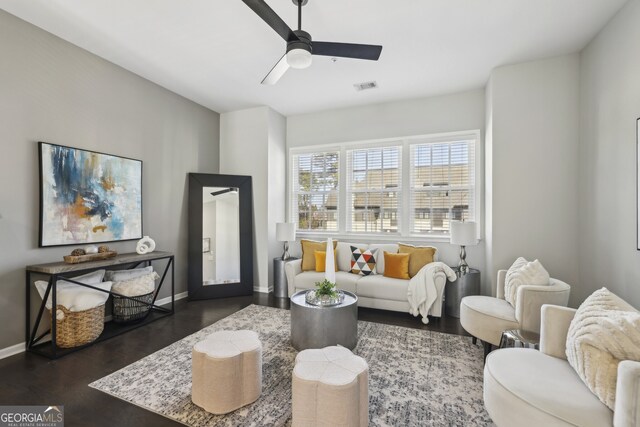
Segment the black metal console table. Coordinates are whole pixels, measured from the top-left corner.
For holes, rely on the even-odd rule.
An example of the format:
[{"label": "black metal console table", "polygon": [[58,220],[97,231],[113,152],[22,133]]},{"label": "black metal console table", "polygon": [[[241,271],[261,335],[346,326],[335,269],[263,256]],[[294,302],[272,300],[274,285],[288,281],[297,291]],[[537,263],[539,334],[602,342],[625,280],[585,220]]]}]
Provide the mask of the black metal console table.
[{"label": "black metal console table", "polygon": [[[75,264],[69,264],[61,262],[26,266],[26,350],[53,359],[58,358],[96,343],[124,333],[174,313],[175,294],[174,275],[174,254],[167,252],[158,251],[147,254],[128,253],[118,255],[111,259]],[[75,281],[68,277],[101,269],[130,269],[138,267],[142,264],[151,265],[151,261],[165,261],[164,268],[160,281],[154,293],[152,302],[148,304],[150,308],[145,318],[128,324],[121,324],[110,321],[106,322],[104,329],[100,336],[93,342],[73,348],[58,348],[56,344],[56,322],[52,320],[50,329],[38,335],[49,294],[51,294],[52,308],[55,313],[56,301],[56,286],[59,279],[99,291],[129,299],[133,298]],[[31,302],[33,285],[32,280],[33,275],[48,276],[48,285],[32,329]],[[169,309],[155,304],[158,295],[170,270],[171,274],[171,305]],[[42,341],[48,335],[52,336],[50,342]]]}]

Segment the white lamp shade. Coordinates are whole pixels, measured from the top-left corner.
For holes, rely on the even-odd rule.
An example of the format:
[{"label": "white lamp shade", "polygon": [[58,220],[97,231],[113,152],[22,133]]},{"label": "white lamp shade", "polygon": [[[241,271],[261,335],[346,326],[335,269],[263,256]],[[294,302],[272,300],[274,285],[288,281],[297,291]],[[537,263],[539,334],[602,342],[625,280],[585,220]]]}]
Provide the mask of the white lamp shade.
[{"label": "white lamp shade", "polygon": [[277,241],[283,242],[294,241],[295,239],[295,223],[276,223],[276,237]]},{"label": "white lamp shade", "polygon": [[455,245],[466,246],[473,245],[477,244],[476,231],[476,223],[472,221],[451,221],[450,239],[450,243]]}]

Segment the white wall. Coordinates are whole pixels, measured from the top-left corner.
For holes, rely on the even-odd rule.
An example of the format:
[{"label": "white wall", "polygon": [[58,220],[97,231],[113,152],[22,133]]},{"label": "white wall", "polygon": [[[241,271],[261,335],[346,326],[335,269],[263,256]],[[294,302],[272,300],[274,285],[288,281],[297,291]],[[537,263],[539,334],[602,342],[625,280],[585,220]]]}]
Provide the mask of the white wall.
[{"label": "white wall", "polygon": [[487,96],[491,104],[487,109],[489,148],[486,153],[486,173],[491,175],[485,180],[490,187],[485,208],[491,224],[487,226],[489,249],[488,264],[485,272],[494,284],[497,270],[509,267],[518,255],[530,259],[538,258],[553,277],[566,281],[574,287],[578,287],[577,215],[579,116],[579,56],[575,54],[561,57],[496,68],[492,73]]},{"label": "white wall", "polygon": [[581,54],[581,139],[579,161],[579,191],[580,203],[578,251],[579,255],[579,288],[573,289],[571,299],[575,306],[596,289],[605,286],[640,309],[640,253],[636,249],[636,121],[640,114],[640,57],[638,49],[640,45],[640,1],[632,0],[618,13]]},{"label": "white wall", "polygon": [[[219,115],[10,15],[0,10],[0,148],[0,279],[1,293],[0,304],[0,349],[24,341],[25,278],[24,267],[29,264],[60,261],[73,247],[38,249],[38,172],[37,141],[44,141],[135,158],[143,161],[143,231],[156,240],[158,250],[173,251],[176,256],[176,293],[187,291],[187,172],[216,173],[218,165]],[[135,251],[135,241],[109,244],[119,252]],[[170,287],[165,287],[159,296],[164,297],[170,293]]]},{"label": "white wall", "polygon": [[[485,126],[485,94],[483,88],[458,94],[407,100],[306,114],[287,117],[287,148],[315,145],[409,136],[471,130],[479,130],[483,133]],[[417,241],[402,239],[404,241],[420,244],[429,244],[438,248],[441,260],[451,265],[457,265],[459,258],[459,247],[440,242],[431,242],[427,240]],[[483,244],[467,247],[467,261],[471,267],[484,268],[485,262],[485,250]],[[292,245],[292,254],[299,255],[299,244]],[[357,238],[350,241],[358,242]]]},{"label": "white wall", "polygon": [[286,186],[282,183],[284,172],[283,161],[285,143],[283,130],[285,118],[266,106],[225,113],[221,115],[220,134],[220,173],[227,174],[252,176],[253,191],[254,239],[254,290],[267,293],[272,287],[272,259],[280,254],[275,237],[275,223],[283,220]]}]

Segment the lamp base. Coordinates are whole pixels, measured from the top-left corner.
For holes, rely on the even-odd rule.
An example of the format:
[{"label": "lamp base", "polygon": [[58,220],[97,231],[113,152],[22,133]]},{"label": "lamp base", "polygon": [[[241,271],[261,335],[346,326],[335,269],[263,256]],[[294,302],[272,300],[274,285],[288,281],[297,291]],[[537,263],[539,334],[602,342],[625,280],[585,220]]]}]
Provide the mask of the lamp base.
[{"label": "lamp base", "polygon": [[287,241],[285,241],[284,244],[284,250],[282,256],[282,260],[288,260],[290,257],[290,255],[288,251],[289,247],[289,245]]},{"label": "lamp base", "polygon": [[469,267],[466,261],[466,251],[465,246],[461,246],[460,253],[460,260],[458,265],[458,269],[460,276],[462,276],[466,275],[469,271]]}]

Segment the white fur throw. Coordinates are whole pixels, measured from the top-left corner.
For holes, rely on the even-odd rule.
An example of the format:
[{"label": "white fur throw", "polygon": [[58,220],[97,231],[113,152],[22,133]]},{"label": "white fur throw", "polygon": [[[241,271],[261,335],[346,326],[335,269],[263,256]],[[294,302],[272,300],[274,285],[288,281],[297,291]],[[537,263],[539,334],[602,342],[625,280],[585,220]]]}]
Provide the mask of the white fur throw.
[{"label": "white fur throw", "polygon": [[566,343],[566,355],[568,361],[588,387],[600,400],[613,410],[615,405],[615,397],[618,365],[620,361],[627,360],[640,361],[640,312],[604,287],[591,295],[580,305],[570,325]]},{"label": "white fur throw", "polygon": [[524,285],[550,285],[550,277],[547,271],[537,259],[531,262],[527,262],[526,258],[519,257],[509,269],[505,277],[505,298],[512,306],[516,307],[518,287]]},{"label": "white fur throw", "polygon": [[155,280],[160,278],[156,272],[152,272],[147,274],[126,280],[114,282],[112,288],[112,292],[122,295],[131,297],[149,294],[155,290]]}]

